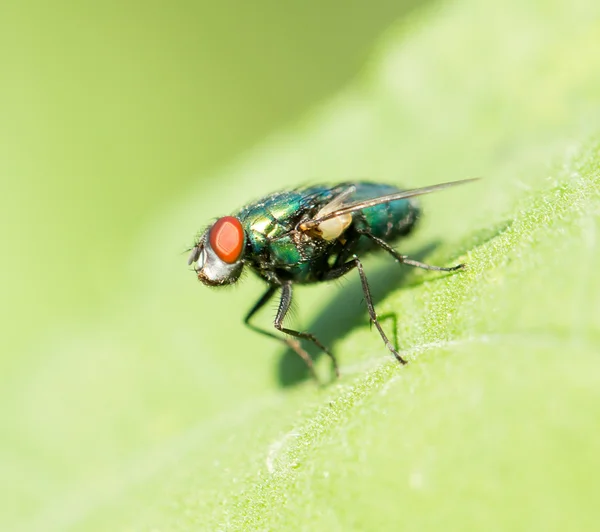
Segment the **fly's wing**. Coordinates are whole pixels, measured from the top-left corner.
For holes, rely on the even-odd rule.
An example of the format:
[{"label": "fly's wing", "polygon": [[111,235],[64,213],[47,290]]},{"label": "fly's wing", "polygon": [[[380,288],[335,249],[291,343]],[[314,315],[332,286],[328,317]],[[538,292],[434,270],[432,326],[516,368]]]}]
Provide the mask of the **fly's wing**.
[{"label": "fly's wing", "polygon": [[[346,223],[352,213],[367,208],[381,204],[413,197],[439,191],[455,186],[477,181],[480,178],[473,178],[457,181],[444,183],[400,192],[359,201],[343,205],[343,199],[347,198],[350,194],[354,192],[353,187],[337,196],[333,200],[320,210],[314,218],[303,222],[300,227],[300,231],[308,232],[327,227],[331,220],[338,219],[342,221],[338,226],[330,231],[332,236],[340,227],[345,225],[344,230],[351,222]],[[342,231],[338,235],[331,239],[337,238]],[[340,202],[337,200],[343,196]]]},{"label": "fly's wing", "polygon": [[[350,185],[320,209],[316,214],[314,219],[303,223],[298,228],[303,232],[312,232],[327,241],[331,241],[337,239],[346,229],[352,222],[352,218],[351,214],[335,214],[344,208],[344,201],[348,199],[356,190],[356,186]],[[323,219],[323,221],[315,225],[312,222],[319,219]],[[306,223],[312,224],[306,227]],[[331,218],[326,218],[332,214]]]},{"label": "fly's wing", "polygon": [[330,213],[335,212],[343,206],[345,201],[356,191],[356,187],[354,185],[350,185],[344,190],[336,196],[323,207],[320,210],[315,217],[323,216]]}]

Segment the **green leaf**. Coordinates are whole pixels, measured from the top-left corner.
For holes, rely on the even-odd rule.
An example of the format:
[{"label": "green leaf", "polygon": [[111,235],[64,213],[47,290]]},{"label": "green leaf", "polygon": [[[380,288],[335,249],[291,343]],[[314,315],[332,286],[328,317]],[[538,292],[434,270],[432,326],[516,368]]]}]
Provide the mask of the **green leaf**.
[{"label": "green leaf", "polygon": [[[132,285],[103,318],[48,346],[46,361],[22,377],[11,398],[23,415],[11,448],[29,441],[29,451],[15,454],[14,468],[6,474],[21,486],[9,494],[17,505],[11,526],[42,530],[590,530],[597,527],[600,456],[595,442],[600,409],[600,252],[597,244],[600,216],[600,68],[600,7],[589,0],[485,3],[467,0],[419,10],[385,36],[365,76],[285,135],[275,136],[198,188],[153,223],[132,253]],[[410,363],[402,368],[391,357],[367,319],[356,277],[341,285],[298,288],[298,321],[324,338],[340,357],[342,379],[320,388],[307,378],[303,366],[276,344],[243,328],[241,318],[263,289],[251,276],[236,290],[209,290],[196,285],[180,252],[206,222],[272,190],[311,181],[369,178],[413,187],[480,175],[483,181],[422,199],[427,215],[416,237],[398,248],[436,265],[469,264],[466,271],[450,275],[404,269],[383,257],[366,263],[380,314],[388,331],[395,330],[400,347]],[[317,369],[324,379],[329,373],[328,360],[320,356]]]}]

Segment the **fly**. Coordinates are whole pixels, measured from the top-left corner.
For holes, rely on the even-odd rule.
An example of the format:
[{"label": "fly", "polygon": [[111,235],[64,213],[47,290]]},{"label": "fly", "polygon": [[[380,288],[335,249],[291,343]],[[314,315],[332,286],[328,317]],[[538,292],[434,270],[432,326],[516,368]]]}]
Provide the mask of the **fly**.
[{"label": "fly", "polygon": [[[344,183],[333,186],[319,185],[274,193],[244,207],[233,215],[219,218],[198,237],[188,259],[200,281],[209,286],[229,285],[238,281],[244,267],[248,267],[267,283],[267,290],[246,315],[244,323],[253,330],[283,342],[301,357],[315,377],[312,359],[301,345],[300,340],[310,341],[330,357],[335,373],[340,376],[335,355],[311,333],[286,328],[283,323],[291,304],[294,285],[324,282],[340,278],[354,269],[358,271],[369,315],[387,348],[402,365],[407,362],[392,345],[377,319],[368,282],[360,257],[377,250],[384,250],[400,263],[428,270],[451,271],[462,269],[464,264],[448,267],[431,266],[400,254],[391,244],[412,231],[420,215],[419,207],[412,198],[476,180],[468,179],[404,191],[394,186],[367,182]],[[260,328],[251,322],[252,318],[280,290],[280,300],[273,327],[285,336]]]}]

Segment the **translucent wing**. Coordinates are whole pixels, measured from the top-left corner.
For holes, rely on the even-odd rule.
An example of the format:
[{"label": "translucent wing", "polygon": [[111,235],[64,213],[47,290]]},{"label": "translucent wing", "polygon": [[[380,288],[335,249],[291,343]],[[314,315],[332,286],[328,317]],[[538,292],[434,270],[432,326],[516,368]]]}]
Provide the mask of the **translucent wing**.
[{"label": "translucent wing", "polygon": [[[346,229],[352,222],[352,218],[351,214],[344,214],[334,215],[344,208],[344,201],[350,197],[356,190],[356,186],[350,186],[336,196],[328,203],[319,210],[313,219],[301,224],[298,228],[304,232],[313,232],[325,240],[330,241],[337,239]],[[315,225],[313,222],[315,220],[325,220]],[[330,218],[326,218],[331,214],[335,214]],[[307,222],[310,226],[306,226]]]},{"label": "translucent wing", "polygon": [[352,185],[346,189],[336,196],[328,203],[317,213],[317,217],[325,215],[336,211],[343,206],[345,200],[351,196],[356,190],[356,186]]},{"label": "translucent wing", "polygon": [[[342,205],[341,202],[353,192],[353,187],[339,195],[319,211],[315,217],[302,223],[300,230],[307,232],[323,225],[323,223],[335,218],[347,216],[354,212],[381,204],[413,197],[439,191],[455,186],[477,181],[480,178],[473,178],[458,181],[450,182],[409,190],[408,190]],[[337,208],[337,200],[343,195],[339,208]],[[336,207],[333,211],[328,207],[333,205],[336,201]]]}]

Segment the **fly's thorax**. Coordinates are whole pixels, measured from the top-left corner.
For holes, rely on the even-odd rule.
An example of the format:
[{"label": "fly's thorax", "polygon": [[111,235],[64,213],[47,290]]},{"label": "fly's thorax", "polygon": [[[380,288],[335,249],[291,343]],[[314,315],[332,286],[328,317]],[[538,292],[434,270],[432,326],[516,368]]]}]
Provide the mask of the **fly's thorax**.
[{"label": "fly's thorax", "polygon": [[198,240],[191,253],[187,263],[193,266],[199,280],[210,286],[220,286],[235,283],[240,277],[243,267],[243,254],[246,238],[241,222],[235,217],[228,216],[219,219],[209,228],[204,233]]},{"label": "fly's thorax", "polygon": [[288,192],[274,195],[261,201],[247,206],[238,214],[246,231],[248,242],[247,262],[261,268],[277,267],[294,264],[303,259],[299,245],[292,236],[295,228],[303,212],[299,207],[300,195],[294,192]]},{"label": "fly's thorax", "polygon": [[249,245],[245,261],[257,274],[268,282],[276,284],[287,279],[297,283],[312,282],[315,266],[327,253],[327,249],[333,244],[321,238],[315,238],[300,231],[293,230],[273,238],[262,233],[248,230]]}]

